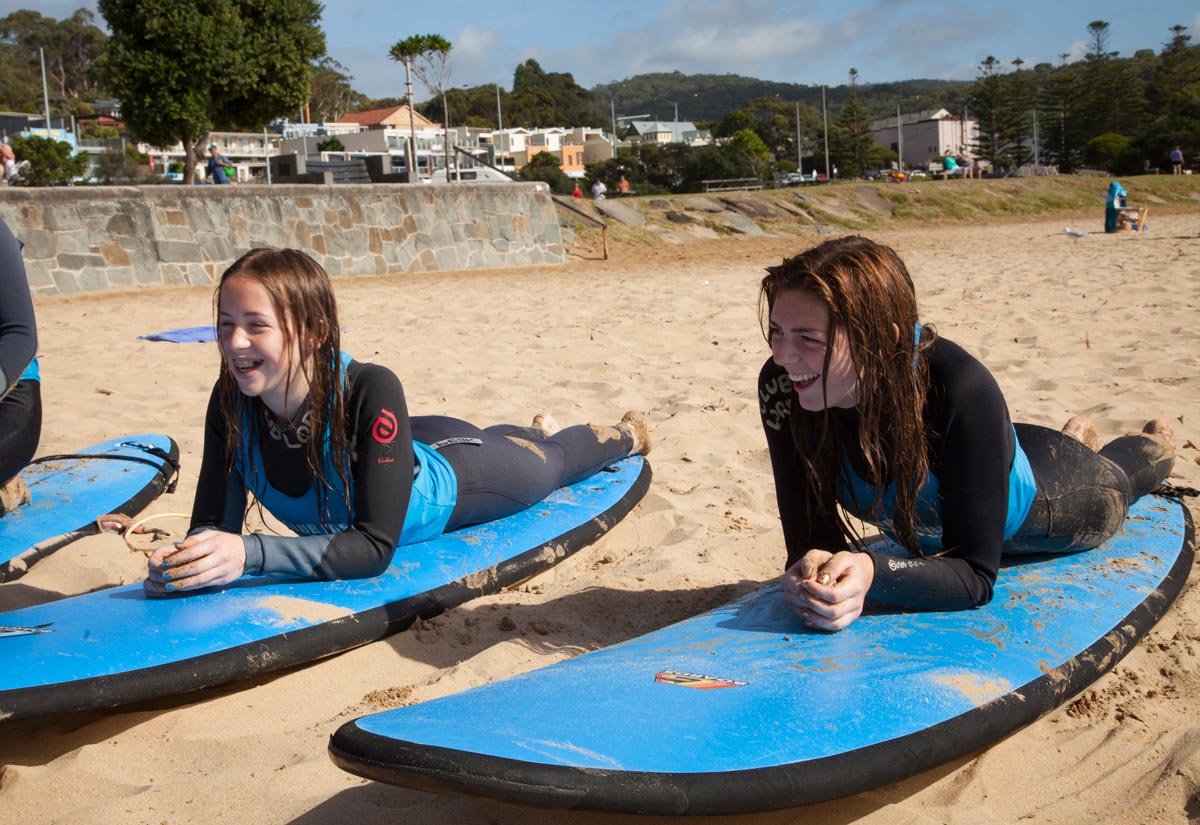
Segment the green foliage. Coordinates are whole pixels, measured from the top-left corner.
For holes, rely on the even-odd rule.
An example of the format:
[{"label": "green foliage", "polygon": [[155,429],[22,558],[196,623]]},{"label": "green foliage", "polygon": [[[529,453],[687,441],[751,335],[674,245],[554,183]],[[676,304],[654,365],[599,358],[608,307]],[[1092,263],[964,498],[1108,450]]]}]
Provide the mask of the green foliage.
[{"label": "green foliage", "polygon": [[335,152],[344,151],[345,147],[336,135],[335,135],[317,143],[317,148],[318,152]]},{"label": "green foliage", "polygon": [[860,177],[867,169],[872,168],[875,151],[875,142],[869,130],[869,122],[866,110],[858,100],[857,85],[857,69],[850,69],[851,91],[849,98],[839,114],[830,132],[830,153],[832,162],[839,167],[841,177]]},{"label": "green foliage", "polygon": [[100,67],[114,94],[122,101],[122,116],[133,131],[150,144],[164,147],[181,141],[188,156],[185,178],[190,180],[195,166],[197,142],[212,129],[260,130],[273,118],[293,111],[307,100],[315,72],[314,62],[324,54],[325,40],[319,25],[321,5],[312,0],[99,0],[99,9],[113,32]]},{"label": "green foliage", "polygon": [[96,124],[89,124],[80,128],[79,133],[81,138],[92,140],[112,140],[120,137],[120,133],[116,126],[104,126]]},{"label": "green foliage", "polygon": [[1114,133],[1105,133],[1094,138],[1085,145],[1083,152],[1084,161],[1089,165],[1107,168],[1111,162],[1126,146],[1130,142],[1130,138]]},{"label": "green foliage", "polygon": [[68,143],[38,136],[12,138],[10,142],[18,161],[30,161],[30,169],[22,175],[18,182],[24,186],[43,186],[66,185],[86,174],[88,165],[87,156],[83,153],[71,154],[71,148]]},{"label": "green foliage", "polygon": [[3,99],[31,111],[42,110],[41,59],[39,48],[44,51],[48,84],[50,88],[53,108],[59,110],[70,108],[69,101],[84,95],[97,95],[103,91],[93,65],[105,50],[108,38],[102,30],[94,25],[94,14],[83,7],[68,18],[60,21],[30,10],[16,10],[0,20],[0,40],[8,59],[1,61],[6,69],[17,69],[17,78],[5,78],[13,84],[16,94]]},{"label": "green foliage", "polygon": [[543,151],[535,154],[519,172],[520,179],[526,181],[540,181],[549,184],[553,192],[557,194],[570,194],[573,189],[573,182],[562,170],[558,158],[550,152]]},{"label": "green foliage", "polygon": [[756,132],[749,128],[736,133],[723,144],[722,148],[729,159],[739,170],[737,177],[755,177],[761,180],[769,176],[770,152]]},{"label": "green foliage", "polygon": [[327,55],[318,62],[313,78],[311,92],[309,98],[309,114],[313,122],[321,122],[336,121],[349,112],[363,109],[367,98],[353,89],[350,82],[353,78],[346,72],[346,67]]}]

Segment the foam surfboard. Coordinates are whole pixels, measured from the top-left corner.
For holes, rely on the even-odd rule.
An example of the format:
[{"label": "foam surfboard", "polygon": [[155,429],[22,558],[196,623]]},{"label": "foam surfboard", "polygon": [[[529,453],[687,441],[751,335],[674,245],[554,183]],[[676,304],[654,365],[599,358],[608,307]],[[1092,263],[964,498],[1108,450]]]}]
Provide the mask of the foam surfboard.
[{"label": "foam surfboard", "polygon": [[424,790],[475,795],[524,804],[642,814],[731,814],[792,807],[853,794],[904,778],[987,746],[1052,710],[1111,668],[1166,611],[1187,577],[1195,550],[1191,518],[1177,502],[1150,496],[1136,503],[1121,533],[1097,550],[1007,564],[999,576],[993,602],[978,610],[938,613],[872,611],[838,634],[809,630],[783,605],[778,585],[768,586],[705,614],[639,638],[530,673],[417,705],[372,714],[344,724],[331,738],[330,755],[335,764],[361,777]]},{"label": "foam surfboard", "polygon": [[408,627],[415,619],[432,616],[477,596],[496,592],[539,573],[600,536],[634,507],[650,485],[650,466],[641,457],[627,458],[515,515],[398,549],[388,570],[375,578],[327,582],[296,581],[272,577],[245,577],[231,585],[163,599],[146,598],[139,583],[0,614],[0,720],[26,718],[108,707],[184,692],[305,663],[388,636]]},{"label": "foam surfboard", "polygon": [[[74,540],[98,531],[96,519],[111,512],[133,517],[166,490],[173,488],[179,465],[179,447],[166,435],[143,434],[125,436],[100,443],[75,453],[43,457],[35,460],[20,473],[31,493],[30,503],[0,517],[0,581],[17,577],[34,561]],[[10,564],[18,557],[22,557],[23,566]]]}]

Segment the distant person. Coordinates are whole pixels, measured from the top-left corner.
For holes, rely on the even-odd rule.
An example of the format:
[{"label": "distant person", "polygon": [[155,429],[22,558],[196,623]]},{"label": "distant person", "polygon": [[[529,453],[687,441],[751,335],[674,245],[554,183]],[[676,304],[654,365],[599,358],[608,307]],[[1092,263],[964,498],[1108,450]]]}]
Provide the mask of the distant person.
[{"label": "distant person", "polygon": [[38,365],[36,354],[38,344],[33,305],[22,257],[21,245],[4,222],[0,220],[0,516],[30,501],[30,491],[18,474],[35,454],[40,438],[42,411]]},{"label": "distant person", "polygon": [[572,194],[572,197],[582,199],[583,195],[581,187],[579,183],[575,181]]},{"label": "distant person", "polygon": [[947,177],[954,175],[961,174],[956,159],[952,156],[946,156],[944,159],[944,170]]},{"label": "distant person", "polygon": [[1182,174],[1183,160],[1183,155],[1181,147],[1177,146],[1170,152],[1170,160],[1172,167],[1173,174],[1178,175]]},{"label": "distant person", "polygon": [[593,200],[600,201],[605,199],[607,188],[603,181],[598,178],[593,184],[591,189]]},{"label": "distant person", "polygon": [[1106,202],[1105,233],[1115,233],[1118,229],[1120,210],[1125,204],[1126,190],[1116,181],[1112,181],[1108,190]]},{"label": "distant person", "polygon": [[215,185],[225,185],[230,183],[230,176],[235,168],[233,164],[224,156],[219,153],[218,147],[211,143],[208,147],[209,156],[206,165],[206,175]]},{"label": "distant person", "polygon": [[619,179],[617,187],[618,193],[621,196],[629,195],[631,191],[630,185],[624,174]]},{"label": "distant person", "polygon": [[0,144],[0,159],[3,163],[3,170],[1,180],[4,185],[11,185],[16,175],[16,167],[15,154],[10,144]]}]

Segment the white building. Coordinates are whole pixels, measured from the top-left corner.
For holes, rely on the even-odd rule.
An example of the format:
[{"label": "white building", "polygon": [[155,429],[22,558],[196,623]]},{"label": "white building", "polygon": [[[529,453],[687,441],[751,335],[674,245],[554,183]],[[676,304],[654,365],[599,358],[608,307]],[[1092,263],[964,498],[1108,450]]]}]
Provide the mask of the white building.
[{"label": "white building", "polygon": [[870,123],[869,128],[876,145],[899,153],[901,141],[903,145],[903,155],[900,159],[902,168],[924,167],[935,158],[949,155],[975,158],[974,147],[978,140],[978,122],[952,113],[943,108],[906,114],[901,113],[898,118],[886,118]]}]

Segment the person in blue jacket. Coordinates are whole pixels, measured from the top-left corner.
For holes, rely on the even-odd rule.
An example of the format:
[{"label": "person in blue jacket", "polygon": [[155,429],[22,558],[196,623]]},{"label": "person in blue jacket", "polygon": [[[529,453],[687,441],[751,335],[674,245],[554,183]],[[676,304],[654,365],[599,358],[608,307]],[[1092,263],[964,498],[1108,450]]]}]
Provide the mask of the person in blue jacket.
[{"label": "person in blue jacket", "polygon": [[[215,298],[221,366],[207,411],[202,462],[188,536],[180,544],[163,546],[150,556],[144,588],[152,597],[226,584],[246,574],[273,574],[323,580],[369,577],[384,572],[398,546],[426,540],[462,526],[493,520],[529,508],[557,488],[587,477],[625,456],[648,453],[650,442],[645,416],[632,411],[613,427],[582,425],[560,429],[551,416],[538,415],[530,428],[505,425],[483,429],[447,416],[410,417],[405,395],[398,377],[385,367],[354,360],[341,352],[336,301],[328,274],[309,256],[297,250],[255,249],[238,259],[222,276]],[[265,508],[297,536],[242,532],[249,506]]]},{"label": "person in blue jacket", "polygon": [[24,267],[21,244],[4,222],[0,220],[0,516],[28,502],[31,494],[18,474],[34,456],[40,439],[42,410],[37,352],[38,342],[33,303]]},{"label": "person in blue jacket", "polygon": [[1112,181],[1108,189],[1106,198],[1105,233],[1114,233],[1118,231],[1120,209],[1124,206],[1127,193],[1118,181]]},{"label": "person in blue jacket", "polygon": [[227,158],[219,153],[218,147],[211,143],[208,147],[209,156],[206,162],[206,175],[214,185],[225,185],[230,183],[230,179],[235,173],[235,167]]},{"label": "person in blue jacket", "polygon": [[[761,418],[767,440],[787,553],[782,585],[786,602],[810,627],[840,631],[859,616],[867,599],[913,609],[954,610],[979,606],[990,601],[1002,553],[1060,553],[1094,548],[1119,530],[1131,502],[1160,486],[1173,467],[1175,434],[1166,420],[1153,419],[1138,433],[1119,437],[1100,450],[1094,425],[1084,417],[1073,417],[1062,431],[1013,423],[995,378],[978,360],[919,320],[915,293],[907,268],[894,251],[860,236],[828,241],[769,269],[762,283],[760,307],[772,355],[763,363],[758,382]],[[874,551],[851,526],[852,517],[873,525],[909,552],[910,559]]]}]

